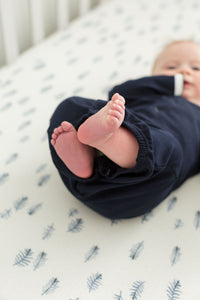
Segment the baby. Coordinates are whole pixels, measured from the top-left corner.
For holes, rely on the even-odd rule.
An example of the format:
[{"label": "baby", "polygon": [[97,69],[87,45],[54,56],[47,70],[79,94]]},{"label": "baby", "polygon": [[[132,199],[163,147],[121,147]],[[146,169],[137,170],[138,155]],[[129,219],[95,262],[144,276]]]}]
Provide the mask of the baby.
[{"label": "baby", "polygon": [[110,101],[96,100],[74,97],[67,99],[60,104],[52,116],[48,131],[52,158],[65,185],[78,199],[97,212],[109,218],[123,218],[134,217],[145,213],[153,208],[168,196],[170,192],[179,186],[189,177],[199,172],[200,166],[200,51],[200,45],[192,41],[179,41],[168,44],[156,59],[153,67],[152,76],[126,82],[113,88],[109,95]]}]

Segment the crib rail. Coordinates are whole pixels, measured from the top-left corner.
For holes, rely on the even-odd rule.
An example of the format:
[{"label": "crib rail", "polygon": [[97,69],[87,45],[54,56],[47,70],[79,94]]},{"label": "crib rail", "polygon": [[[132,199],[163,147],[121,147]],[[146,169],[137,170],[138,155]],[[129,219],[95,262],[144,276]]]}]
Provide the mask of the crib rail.
[{"label": "crib rail", "polygon": [[0,67],[4,65],[12,63],[23,51],[41,42],[46,37],[57,30],[63,29],[75,18],[81,16],[86,13],[91,9],[103,2],[110,1],[108,0],[0,0]]}]

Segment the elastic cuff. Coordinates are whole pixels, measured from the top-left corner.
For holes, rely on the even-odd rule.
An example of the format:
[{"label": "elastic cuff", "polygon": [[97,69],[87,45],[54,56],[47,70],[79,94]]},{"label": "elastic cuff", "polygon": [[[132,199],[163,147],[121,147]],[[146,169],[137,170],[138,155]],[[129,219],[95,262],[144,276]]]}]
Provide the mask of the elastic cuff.
[{"label": "elastic cuff", "polygon": [[183,80],[184,78],[182,74],[176,74],[174,77],[174,95],[177,96],[181,96],[183,91],[183,86],[184,80]]}]

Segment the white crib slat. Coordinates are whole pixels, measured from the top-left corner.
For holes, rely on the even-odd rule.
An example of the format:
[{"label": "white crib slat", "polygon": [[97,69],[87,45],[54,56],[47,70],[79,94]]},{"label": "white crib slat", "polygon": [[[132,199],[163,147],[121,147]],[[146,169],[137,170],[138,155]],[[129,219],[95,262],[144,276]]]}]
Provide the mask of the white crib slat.
[{"label": "white crib slat", "polygon": [[0,0],[0,9],[2,21],[2,26],[4,43],[6,62],[10,63],[14,60],[15,60],[19,53],[18,41],[17,41],[16,20],[14,13],[14,5],[13,0]]},{"label": "white crib slat", "polygon": [[110,0],[100,0],[98,1],[102,4],[109,1]]},{"label": "white crib slat", "polygon": [[90,0],[79,0],[80,4],[79,2],[79,14],[82,15],[83,15],[89,10],[90,6]]},{"label": "white crib slat", "polygon": [[60,29],[64,29],[67,25],[69,22],[69,0],[58,0],[57,3],[57,28]]},{"label": "white crib slat", "polygon": [[43,39],[45,35],[44,24],[43,3],[43,1],[39,0],[30,0],[30,8],[32,20],[32,38],[33,44],[37,44],[38,43]]}]

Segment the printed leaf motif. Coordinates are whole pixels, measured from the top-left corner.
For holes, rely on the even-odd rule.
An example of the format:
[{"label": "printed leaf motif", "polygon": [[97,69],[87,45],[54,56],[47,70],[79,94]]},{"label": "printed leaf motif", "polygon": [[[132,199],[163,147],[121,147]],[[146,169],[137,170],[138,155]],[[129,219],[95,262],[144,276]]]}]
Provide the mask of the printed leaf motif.
[{"label": "printed leaf motif", "polygon": [[18,92],[14,89],[12,90],[11,90],[2,95],[2,98],[5,98],[10,97],[16,94]]},{"label": "printed leaf motif", "polygon": [[27,135],[23,136],[20,140],[20,142],[24,143],[24,142],[28,141],[30,137]]},{"label": "printed leaf motif", "polygon": [[97,246],[93,246],[86,255],[85,262],[87,262],[92,259],[96,256],[98,255],[99,247]]},{"label": "printed leaf motif", "polygon": [[90,292],[96,290],[101,284],[102,278],[102,274],[99,274],[98,272],[95,274],[93,274],[88,278],[87,283],[89,291]]},{"label": "printed leaf motif", "polygon": [[52,89],[53,86],[49,84],[50,85],[44,86],[41,88],[41,93],[44,93]]},{"label": "printed leaf motif", "polygon": [[123,300],[122,295],[122,293],[121,290],[119,295],[115,294],[114,297],[114,299],[119,300]]},{"label": "printed leaf motif", "polygon": [[130,256],[132,260],[134,260],[138,258],[140,254],[144,247],[144,241],[141,242],[136,244],[135,244],[131,250],[129,251],[131,252]]},{"label": "printed leaf motif", "polygon": [[177,219],[175,223],[175,227],[174,225],[175,229],[177,229],[183,226],[184,225],[182,220],[181,219]]},{"label": "printed leaf motif", "polygon": [[33,114],[36,110],[36,108],[32,107],[34,108],[31,108],[24,112],[23,115],[26,116]]},{"label": "printed leaf motif", "polygon": [[0,109],[0,113],[1,112],[8,110],[12,105],[12,102],[7,102],[7,103],[3,105]]},{"label": "printed leaf motif", "polygon": [[153,211],[152,210],[146,213],[142,216],[142,223],[150,221],[148,220],[151,219],[153,216]]},{"label": "printed leaf motif", "polygon": [[65,93],[63,92],[58,93],[60,94],[55,95],[56,100],[61,100],[65,98],[66,98],[65,95]]},{"label": "printed leaf motif", "polygon": [[9,176],[9,174],[8,173],[4,173],[0,175],[0,185],[5,183]]},{"label": "printed leaf motif", "polygon": [[33,253],[31,249],[25,249],[24,251],[20,251],[19,254],[16,255],[15,261],[14,265],[21,266],[23,267],[29,265],[31,263],[32,259],[32,257]]},{"label": "printed leaf motif", "polygon": [[177,263],[180,258],[181,254],[180,249],[177,245],[176,248],[175,246],[172,252],[171,258],[171,262],[172,266]]},{"label": "printed leaf motif", "polygon": [[111,226],[115,225],[121,222],[122,222],[122,220],[116,219],[111,219]]},{"label": "printed leaf motif", "polygon": [[173,197],[169,199],[168,207],[168,211],[171,211],[173,209],[177,202],[177,197]]},{"label": "printed leaf motif", "polygon": [[41,176],[39,180],[38,181],[38,186],[42,186],[48,182],[50,178],[50,175],[48,174]]},{"label": "printed leaf motif", "polygon": [[50,74],[46,76],[43,80],[43,81],[47,81],[53,79],[54,79],[55,75],[56,74],[51,73]]},{"label": "printed leaf motif", "polygon": [[46,168],[47,164],[46,163],[41,165],[37,168],[36,173],[38,173],[42,171]]},{"label": "printed leaf motif", "polygon": [[167,291],[168,300],[175,300],[180,299],[181,290],[180,292],[181,285],[180,282],[181,281],[175,280],[173,282],[169,284]]},{"label": "printed leaf motif", "polygon": [[131,290],[131,294],[132,300],[138,300],[141,296],[143,292],[144,288],[144,282],[140,281],[135,281],[132,286]]},{"label": "printed leaf motif", "polygon": [[78,75],[78,78],[81,80],[88,76],[90,72],[89,71],[89,70],[86,71]]},{"label": "printed leaf motif", "polygon": [[69,217],[71,217],[78,213],[78,209],[73,208],[71,209],[70,209],[69,213]]},{"label": "printed leaf motif", "polygon": [[14,153],[7,159],[6,164],[9,164],[16,160],[18,157],[18,153]]},{"label": "printed leaf motif", "polygon": [[58,284],[59,282],[57,278],[52,278],[43,288],[43,289],[42,295],[46,295],[54,292],[56,291],[54,290],[58,288]]},{"label": "printed leaf motif", "polygon": [[8,219],[11,215],[12,210],[10,209],[6,209],[2,212],[0,212],[0,218],[4,219]]},{"label": "printed leaf motif", "polygon": [[34,262],[34,270],[35,270],[41,267],[46,262],[47,258],[47,253],[43,252],[40,252],[37,257],[35,261]]},{"label": "printed leaf motif", "polygon": [[54,225],[55,224],[52,224],[48,226],[44,231],[44,233],[42,239],[44,240],[50,238],[54,230],[55,230]]},{"label": "printed leaf motif", "polygon": [[30,98],[28,97],[23,97],[25,98],[21,98],[18,102],[18,103],[24,105],[22,104],[28,103],[26,102],[30,100]]},{"label": "printed leaf motif", "polygon": [[25,205],[28,199],[28,197],[23,197],[19,199],[14,203],[14,207],[16,211],[22,209]]},{"label": "printed leaf motif", "polygon": [[81,87],[79,87],[75,89],[71,92],[74,94],[78,94],[83,93],[84,89]]},{"label": "printed leaf motif", "polygon": [[48,139],[47,133],[45,132],[46,133],[42,136],[41,141],[44,142]]},{"label": "printed leaf motif", "polygon": [[75,220],[72,220],[68,226],[68,232],[76,233],[81,231],[83,227],[83,220],[80,218],[79,218]]},{"label": "printed leaf motif", "polygon": [[34,214],[41,208],[42,204],[43,203],[38,203],[40,204],[37,204],[29,209],[28,212],[29,215],[33,215]]},{"label": "printed leaf motif", "polygon": [[195,217],[194,224],[196,229],[199,229],[200,227],[200,211],[197,211],[195,215]]},{"label": "printed leaf motif", "polygon": [[24,129],[30,125],[31,123],[31,121],[29,120],[24,122],[18,127],[18,131],[20,131]]},{"label": "printed leaf motif", "polygon": [[39,60],[35,63],[34,70],[38,70],[44,68],[45,68],[46,65],[44,64],[46,63],[41,60]]}]

